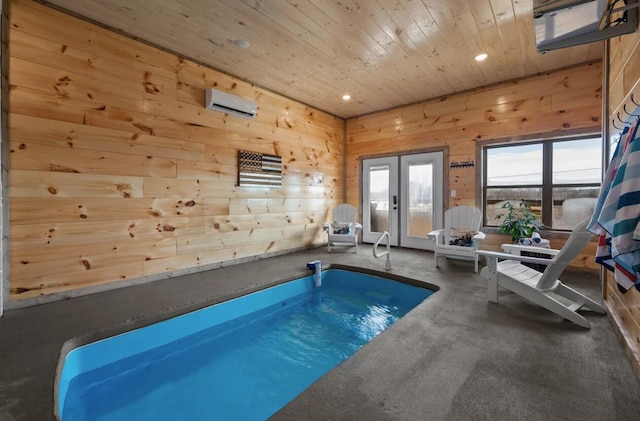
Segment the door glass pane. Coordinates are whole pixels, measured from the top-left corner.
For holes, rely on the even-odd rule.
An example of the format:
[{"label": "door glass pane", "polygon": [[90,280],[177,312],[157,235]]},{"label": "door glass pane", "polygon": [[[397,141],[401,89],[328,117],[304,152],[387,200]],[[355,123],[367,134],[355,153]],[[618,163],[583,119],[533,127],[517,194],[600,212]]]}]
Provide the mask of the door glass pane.
[{"label": "door glass pane", "polygon": [[602,139],[599,137],[595,138],[556,142],[553,143],[553,184],[596,184],[601,182],[602,144]]},{"label": "door glass pane", "polygon": [[370,219],[369,224],[371,232],[380,232],[389,231],[389,184],[390,170],[389,165],[370,166],[369,178],[370,176],[369,190],[369,197]]},{"label": "door glass pane", "polygon": [[428,233],[433,230],[433,212],[432,208],[433,204],[433,164],[411,164],[408,168],[409,179],[408,182],[408,212],[407,235],[413,237],[417,237],[426,238]]},{"label": "door glass pane", "polygon": [[531,144],[533,145],[510,146],[490,148],[487,149],[487,186],[528,185],[542,184],[542,144]]}]

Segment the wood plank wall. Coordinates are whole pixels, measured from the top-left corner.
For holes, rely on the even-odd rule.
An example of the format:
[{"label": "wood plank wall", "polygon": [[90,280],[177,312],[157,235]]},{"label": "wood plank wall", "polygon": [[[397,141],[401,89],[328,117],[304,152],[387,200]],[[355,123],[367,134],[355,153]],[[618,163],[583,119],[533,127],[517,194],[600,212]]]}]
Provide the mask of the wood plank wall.
[{"label": "wood plank wall", "polygon": [[[602,64],[598,62],[497,85],[347,120],[347,201],[355,206],[361,207],[361,158],[408,153],[428,149],[447,149],[450,162],[475,161],[475,168],[458,168],[449,170],[449,162],[445,162],[445,197],[451,189],[457,190],[457,198],[448,198],[445,208],[460,205],[479,206],[479,144],[498,140],[511,141],[517,138],[567,134],[579,131],[599,134],[601,130],[602,98]],[[577,269],[596,270],[592,245],[571,264]],[[495,234],[488,237],[482,248],[499,250],[499,244],[511,241],[506,236]],[[551,246],[560,248],[563,244],[561,239],[551,238]]]},{"label": "wood plank wall", "polygon": [[[620,131],[613,126],[613,121],[619,113],[624,121],[627,116],[624,111],[625,104],[629,112],[634,113],[635,106],[630,99],[633,93],[636,104],[640,99],[640,32],[631,34],[609,40],[608,63],[609,88],[608,95],[608,114],[607,122],[611,135],[615,136]],[[615,329],[619,336],[637,374],[640,378],[640,292],[634,288],[624,294],[620,293],[612,273],[604,270],[604,298],[610,318]],[[616,127],[622,127],[620,122],[616,121]]]},{"label": "wood plank wall", "polygon": [[[10,289],[12,301],[26,299],[159,274],[312,246],[327,241],[321,227],[333,207],[344,200],[344,121],[184,59],[27,0],[10,1],[10,101],[9,118],[10,156]],[[275,189],[236,187],[238,149],[283,156],[283,187]],[[205,85],[257,101],[258,116],[250,121],[203,109]]]}]

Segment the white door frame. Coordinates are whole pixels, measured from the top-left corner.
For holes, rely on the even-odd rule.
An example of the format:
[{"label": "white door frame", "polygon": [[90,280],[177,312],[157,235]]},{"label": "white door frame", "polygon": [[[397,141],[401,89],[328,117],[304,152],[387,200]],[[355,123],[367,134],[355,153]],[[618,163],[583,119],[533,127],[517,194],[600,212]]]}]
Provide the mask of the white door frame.
[{"label": "white door frame", "polygon": [[[409,166],[417,164],[432,164],[433,170],[433,198],[432,221],[433,229],[442,228],[443,203],[445,198],[443,194],[444,178],[444,151],[439,150],[429,152],[362,159],[362,217],[363,221],[362,241],[366,243],[375,243],[383,232],[372,231],[371,222],[371,209],[369,197],[370,187],[370,169],[380,166],[388,166],[389,174],[389,180],[388,195],[381,205],[388,209],[388,231],[390,235],[390,245],[432,250],[434,246],[433,240],[428,238],[426,231],[423,237],[413,237],[408,235],[409,199]],[[385,239],[381,244],[387,244]]]}]

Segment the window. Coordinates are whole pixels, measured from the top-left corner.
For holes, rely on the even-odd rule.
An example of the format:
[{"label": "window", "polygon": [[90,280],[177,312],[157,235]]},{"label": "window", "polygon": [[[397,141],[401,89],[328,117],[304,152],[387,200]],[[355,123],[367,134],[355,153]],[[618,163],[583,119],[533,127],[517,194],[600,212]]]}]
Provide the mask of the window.
[{"label": "window", "polygon": [[530,203],[534,212],[545,226],[555,230],[570,230],[577,224],[592,214],[597,198],[602,178],[602,140],[600,136],[569,139],[552,139],[516,144],[489,146],[483,147],[483,189],[485,226],[497,226],[501,223],[495,217],[506,211],[501,206],[508,201],[516,203],[523,199]]}]

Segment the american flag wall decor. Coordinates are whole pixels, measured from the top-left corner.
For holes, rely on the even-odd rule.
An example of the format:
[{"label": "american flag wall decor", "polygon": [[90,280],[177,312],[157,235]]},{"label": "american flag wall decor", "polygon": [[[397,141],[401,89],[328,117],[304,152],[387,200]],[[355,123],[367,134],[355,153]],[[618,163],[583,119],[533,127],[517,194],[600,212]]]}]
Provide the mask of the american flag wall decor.
[{"label": "american flag wall decor", "polygon": [[281,187],[282,173],[282,158],[278,156],[240,150],[238,153],[238,186],[268,187]]}]

